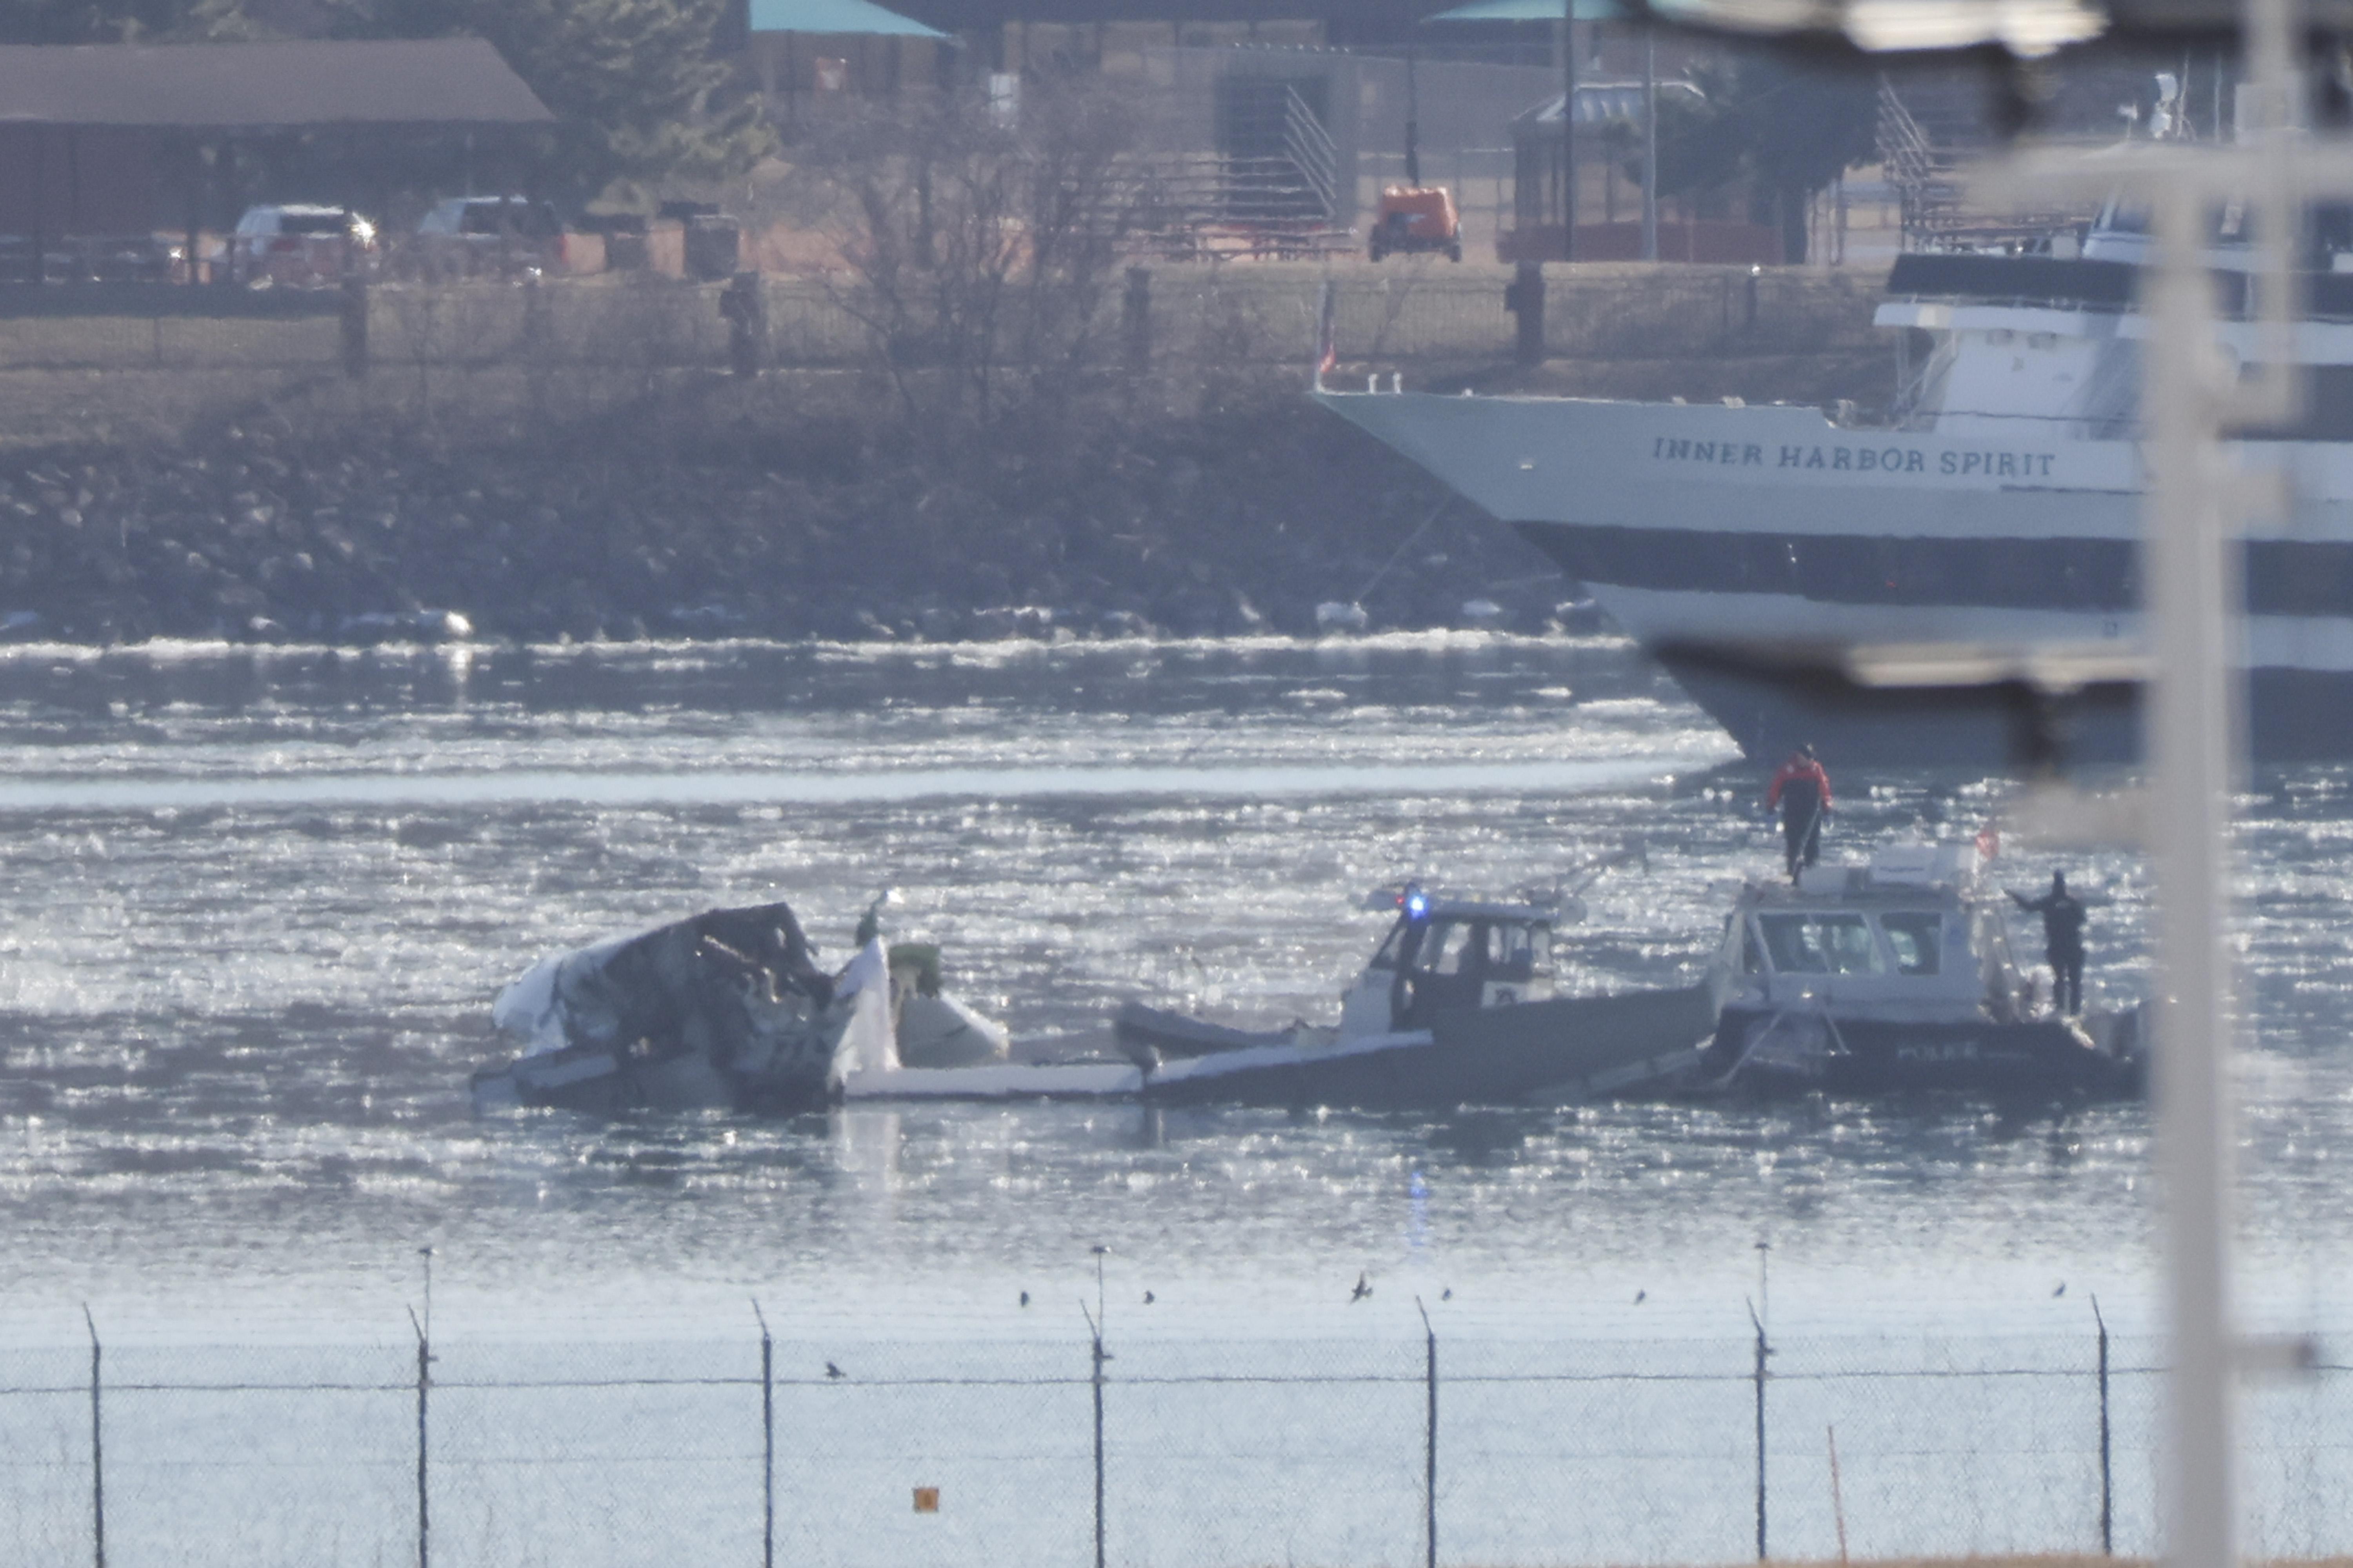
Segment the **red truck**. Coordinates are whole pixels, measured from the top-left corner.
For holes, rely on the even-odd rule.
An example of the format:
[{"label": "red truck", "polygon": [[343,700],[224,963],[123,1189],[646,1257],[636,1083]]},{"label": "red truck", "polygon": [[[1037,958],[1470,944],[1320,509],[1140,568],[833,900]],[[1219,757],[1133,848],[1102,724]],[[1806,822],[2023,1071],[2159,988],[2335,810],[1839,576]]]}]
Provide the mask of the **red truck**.
[{"label": "red truck", "polygon": [[1392,184],[1383,190],[1369,243],[1369,258],[1376,264],[1390,254],[1444,251],[1451,262],[1462,259],[1459,218],[1451,194],[1446,188]]}]

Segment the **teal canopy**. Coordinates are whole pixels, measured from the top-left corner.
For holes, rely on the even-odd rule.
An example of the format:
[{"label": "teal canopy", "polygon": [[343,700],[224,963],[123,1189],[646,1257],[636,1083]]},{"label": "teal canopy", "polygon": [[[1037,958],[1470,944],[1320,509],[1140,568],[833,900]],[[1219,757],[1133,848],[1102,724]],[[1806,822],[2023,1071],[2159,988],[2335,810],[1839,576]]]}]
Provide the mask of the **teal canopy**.
[{"label": "teal canopy", "polygon": [[866,0],[750,0],[750,30],[755,33],[789,33],[900,37],[945,39],[950,36]]},{"label": "teal canopy", "polygon": [[[1558,22],[1564,18],[1564,0],[1472,0],[1467,4],[1422,18],[1424,25],[1440,23],[1497,22]],[[1629,15],[1626,7],[1617,0],[1573,0],[1575,19],[1588,21],[1621,20]]]}]

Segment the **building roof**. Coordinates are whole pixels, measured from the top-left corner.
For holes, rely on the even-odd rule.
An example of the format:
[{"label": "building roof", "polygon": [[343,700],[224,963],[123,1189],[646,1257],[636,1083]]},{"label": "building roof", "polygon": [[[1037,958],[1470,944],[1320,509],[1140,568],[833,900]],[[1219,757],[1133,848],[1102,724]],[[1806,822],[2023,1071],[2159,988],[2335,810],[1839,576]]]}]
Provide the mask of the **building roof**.
[{"label": "building roof", "polygon": [[[1576,119],[1579,124],[1605,122],[1613,120],[1639,121],[1643,111],[1643,84],[1639,81],[1579,82],[1577,89]],[[1523,128],[1559,123],[1564,95],[1556,94],[1514,118],[1513,125]],[[1679,97],[1692,103],[1704,102],[1705,95],[1696,84],[1680,78],[1656,80],[1655,90],[1662,100]]]},{"label": "building roof", "polygon": [[902,9],[934,26],[956,33],[974,32],[1012,22],[1081,24],[1145,22],[1322,22],[1337,36],[1368,32],[1402,40],[1415,22],[1431,11],[1444,8],[1445,0],[894,0]]},{"label": "building roof", "polygon": [[949,35],[865,0],[751,0],[749,28],[754,33],[790,33],[832,35],[855,35],[944,38]]},{"label": "building roof", "polygon": [[485,39],[459,37],[419,40],[0,47],[0,124],[264,130],[336,125],[487,125],[545,123],[554,117]]},{"label": "building roof", "polygon": [[[1548,24],[1563,21],[1569,0],[1474,0],[1422,19],[1424,24],[1485,22],[1534,22]],[[1629,10],[1620,0],[1573,0],[1575,19],[1588,21],[1625,19]]]}]

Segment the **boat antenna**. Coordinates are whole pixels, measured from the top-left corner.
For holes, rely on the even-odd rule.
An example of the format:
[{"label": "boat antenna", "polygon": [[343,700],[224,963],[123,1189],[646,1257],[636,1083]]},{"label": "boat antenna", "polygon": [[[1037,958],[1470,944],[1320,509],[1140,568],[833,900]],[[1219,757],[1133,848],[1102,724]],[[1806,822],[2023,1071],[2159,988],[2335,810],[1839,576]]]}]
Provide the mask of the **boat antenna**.
[{"label": "boat antenna", "polygon": [[885,888],[880,891],[865,910],[853,938],[853,946],[861,950],[881,934],[881,910],[901,900],[896,888]]},{"label": "boat antenna", "polygon": [[1530,888],[1522,894],[1531,902],[1550,902],[1554,907],[1566,910],[1574,907],[1573,918],[1581,919],[1584,913],[1580,895],[1609,871],[1638,861],[1646,871],[1649,868],[1646,840],[1638,838],[1615,850],[1593,856],[1558,875],[1547,889]]}]

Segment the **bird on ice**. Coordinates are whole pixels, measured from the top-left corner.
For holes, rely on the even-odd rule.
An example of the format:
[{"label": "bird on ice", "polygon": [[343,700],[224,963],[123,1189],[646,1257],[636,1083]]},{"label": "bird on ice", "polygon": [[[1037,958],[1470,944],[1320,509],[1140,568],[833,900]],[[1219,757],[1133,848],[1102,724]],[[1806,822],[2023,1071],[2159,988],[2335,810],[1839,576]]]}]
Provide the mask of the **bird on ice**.
[{"label": "bird on ice", "polygon": [[826,1375],[830,1380],[839,1380],[846,1375],[837,1364],[829,1361],[826,1364]]},{"label": "bird on ice", "polygon": [[1350,1300],[1355,1301],[1368,1299],[1372,1293],[1372,1288],[1369,1284],[1366,1273],[1360,1271],[1360,1275],[1352,1291]]}]

